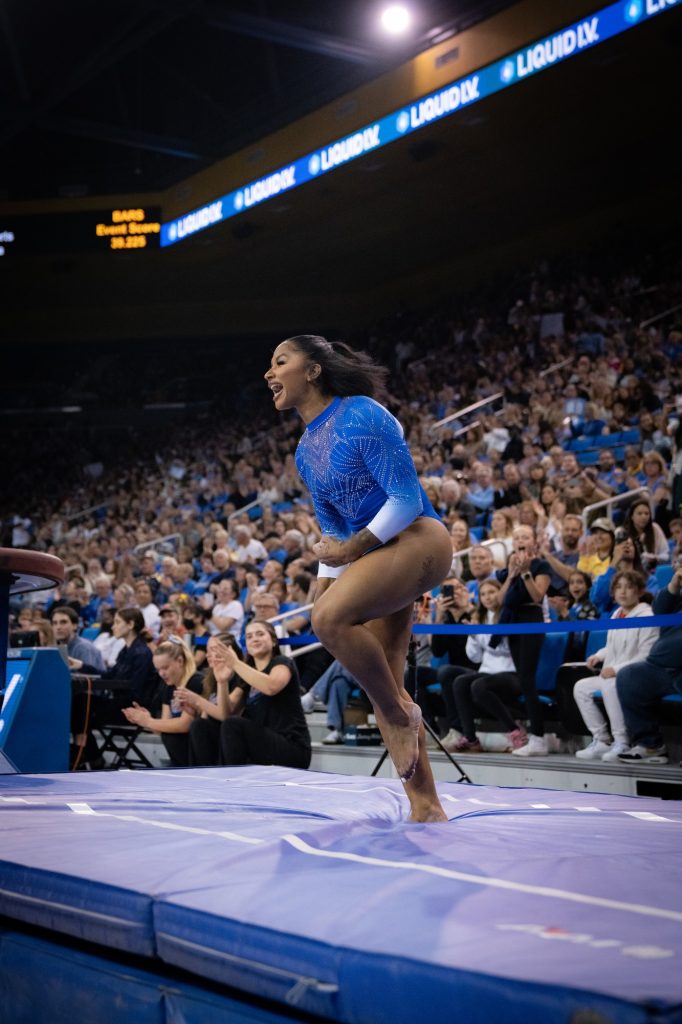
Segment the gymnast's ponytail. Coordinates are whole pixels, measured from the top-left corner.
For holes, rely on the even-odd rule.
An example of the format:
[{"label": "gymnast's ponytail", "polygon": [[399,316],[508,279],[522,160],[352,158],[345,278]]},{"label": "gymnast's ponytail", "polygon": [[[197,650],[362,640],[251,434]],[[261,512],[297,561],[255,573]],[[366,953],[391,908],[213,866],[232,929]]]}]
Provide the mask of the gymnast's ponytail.
[{"label": "gymnast's ponytail", "polygon": [[331,342],[320,336],[312,335],[299,335],[286,339],[293,347],[307,356],[311,363],[319,364],[321,369],[317,382],[323,394],[344,397],[356,395],[364,395],[382,402],[387,397],[386,382],[389,373],[386,368],[378,364],[366,353],[357,351],[341,341]]}]

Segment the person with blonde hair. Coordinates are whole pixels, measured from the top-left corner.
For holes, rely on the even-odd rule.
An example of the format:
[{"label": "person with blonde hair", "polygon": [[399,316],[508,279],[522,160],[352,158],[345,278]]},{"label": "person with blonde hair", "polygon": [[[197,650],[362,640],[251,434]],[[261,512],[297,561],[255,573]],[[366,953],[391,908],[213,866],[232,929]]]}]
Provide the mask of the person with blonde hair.
[{"label": "person with blonde hair", "polygon": [[173,694],[182,712],[188,713],[193,719],[189,732],[189,764],[195,766],[211,766],[220,764],[220,730],[229,693],[237,679],[235,672],[220,671],[221,660],[219,655],[222,645],[232,648],[239,659],[243,660],[242,651],[235,637],[229,633],[220,633],[209,638],[205,657],[209,668],[204,672],[201,694],[187,687],[178,686]]},{"label": "person with blonde hair", "polygon": [[121,709],[128,722],[160,736],[173,765],[179,767],[186,767],[189,763],[189,733],[194,716],[175,699],[175,691],[180,688],[200,694],[202,689],[202,676],[197,672],[193,654],[185,642],[178,636],[171,635],[156,647],[153,656],[153,664],[163,684],[160,689],[161,716],[157,718],[152,715],[151,711],[135,702],[131,706]]}]

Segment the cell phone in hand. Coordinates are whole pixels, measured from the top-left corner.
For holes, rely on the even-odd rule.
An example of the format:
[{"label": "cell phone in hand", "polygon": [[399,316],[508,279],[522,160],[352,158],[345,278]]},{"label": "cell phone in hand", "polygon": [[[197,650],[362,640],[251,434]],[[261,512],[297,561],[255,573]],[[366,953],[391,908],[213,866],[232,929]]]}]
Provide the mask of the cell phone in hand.
[{"label": "cell phone in hand", "polygon": [[454,586],[451,584],[443,584],[441,590],[442,596],[447,599],[454,599]]}]

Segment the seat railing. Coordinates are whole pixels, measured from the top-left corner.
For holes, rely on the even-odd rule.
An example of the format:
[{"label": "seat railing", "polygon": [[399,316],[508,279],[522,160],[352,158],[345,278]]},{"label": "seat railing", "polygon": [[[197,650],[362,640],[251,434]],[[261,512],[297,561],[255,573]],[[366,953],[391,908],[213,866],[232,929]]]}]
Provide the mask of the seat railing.
[{"label": "seat railing", "polygon": [[178,541],[182,539],[182,534],[178,533],[173,533],[148,542],[144,542],[135,546],[133,549],[133,555],[139,555],[148,550],[159,548],[163,545],[172,542],[176,545]]},{"label": "seat railing", "polygon": [[290,618],[296,617],[302,613],[310,610],[314,607],[312,601],[311,603],[304,605],[298,607],[268,618],[268,621],[272,623],[281,623]]},{"label": "seat railing", "polygon": [[634,499],[637,495],[652,497],[648,487],[640,487],[586,506],[581,513],[584,528],[587,529],[594,513],[600,510],[606,511],[608,518],[612,520],[612,514],[613,506],[625,501]]},{"label": "seat railing", "polygon": [[258,498],[228,514],[227,519],[228,523],[240,516],[244,513],[248,513],[250,510],[268,503],[263,501],[263,499],[258,499]]},{"label": "seat railing", "polygon": [[456,420],[465,415],[492,403],[498,399],[504,397],[504,392],[498,392],[494,394],[459,410],[432,424],[430,429],[434,430],[446,425],[454,420]]}]

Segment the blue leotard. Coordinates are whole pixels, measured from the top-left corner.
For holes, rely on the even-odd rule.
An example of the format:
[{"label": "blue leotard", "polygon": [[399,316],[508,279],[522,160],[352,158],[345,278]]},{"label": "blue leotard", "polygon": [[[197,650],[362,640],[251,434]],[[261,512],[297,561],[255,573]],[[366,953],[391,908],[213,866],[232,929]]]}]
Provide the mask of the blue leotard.
[{"label": "blue leotard", "polygon": [[[400,424],[383,406],[368,397],[353,396],[334,399],[328,407],[309,424],[300,441],[296,453],[297,468],[311,495],[318,521],[323,532],[343,541],[365,526],[384,544],[420,516],[438,517],[421,485]],[[342,571],[320,564],[320,576],[336,576]]]}]

